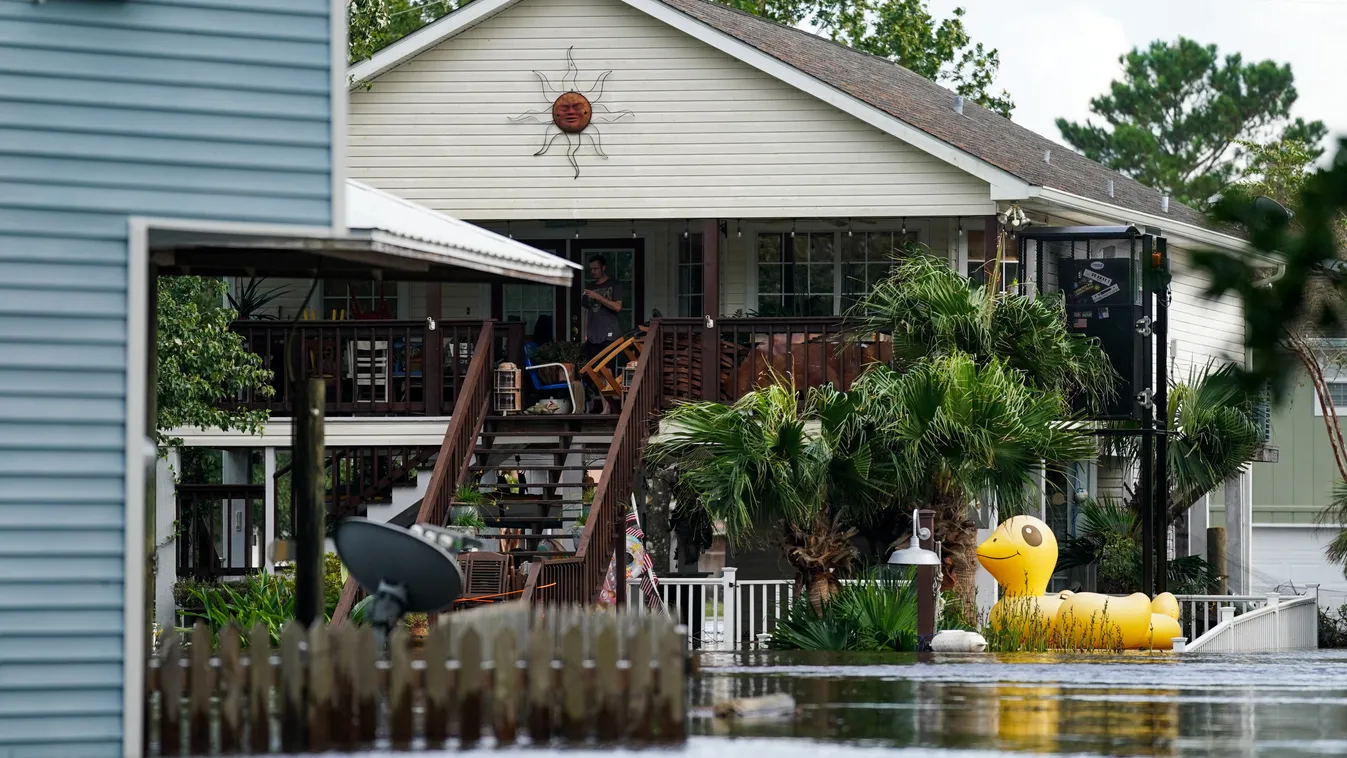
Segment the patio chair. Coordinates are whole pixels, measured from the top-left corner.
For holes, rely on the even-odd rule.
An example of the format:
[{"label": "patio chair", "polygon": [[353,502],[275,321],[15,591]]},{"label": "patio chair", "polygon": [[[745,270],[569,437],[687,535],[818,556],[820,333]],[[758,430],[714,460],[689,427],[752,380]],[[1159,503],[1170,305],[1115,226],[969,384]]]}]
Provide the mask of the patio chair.
[{"label": "patio chair", "polygon": [[588,362],[580,371],[581,375],[589,379],[597,390],[603,405],[602,413],[606,414],[610,413],[609,398],[615,398],[620,404],[623,394],[623,389],[620,376],[613,376],[612,363],[621,356],[630,361],[638,360],[640,353],[640,343],[635,337],[625,336],[614,342]]},{"label": "patio chair", "polygon": [[[533,362],[533,355],[537,346],[530,346],[525,347],[524,356],[524,370],[530,378],[534,390],[540,392],[548,392],[560,389],[565,389],[571,401],[571,413],[578,413],[580,409],[577,403],[571,377],[571,364],[556,362],[537,364]],[[564,379],[564,383],[544,383],[539,369],[560,368]]]},{"label": "patio chair", "polygon": [[502,553],[494,552],[471,552],[458,554],[457,559],[463,574],[463,595],[458,602],[470,602],[470,599],[505,593],[510,590],[510,557]]},{"label": "patio chair", "polygon": [[384,340],[355,340],[348,343],[347,362],[347,378],[353,382],[356,400],[361,402],[361,388],[368,388],[368,402],[389,402],[390,350],[389,342]]}]

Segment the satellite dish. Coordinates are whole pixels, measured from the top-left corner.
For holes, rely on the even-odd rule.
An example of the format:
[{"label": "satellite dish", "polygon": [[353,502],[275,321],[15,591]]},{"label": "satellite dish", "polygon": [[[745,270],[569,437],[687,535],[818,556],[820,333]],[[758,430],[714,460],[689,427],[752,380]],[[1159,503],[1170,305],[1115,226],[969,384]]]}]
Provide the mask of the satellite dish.
[{"label": "satellite dish", "polygon": [[337,525],[333,538],[339,558],[363,588],[373,596],[367,616],[382,642],[401,616],[409,612],[432,612],[451,607],[463,590],[463,578],[455,555],[477,541],[449,530],[422,525],[415,533],[394,525],[357,518],[347,518]]}]

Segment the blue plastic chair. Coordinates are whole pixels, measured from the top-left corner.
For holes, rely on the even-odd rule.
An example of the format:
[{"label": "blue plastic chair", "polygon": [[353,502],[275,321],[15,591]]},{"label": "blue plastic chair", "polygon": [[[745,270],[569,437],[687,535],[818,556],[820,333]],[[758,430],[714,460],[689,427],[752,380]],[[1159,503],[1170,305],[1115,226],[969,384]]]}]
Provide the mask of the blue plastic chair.
[{"label": "blue plastic chair", "polygon": [[[572,402],[571,413],[577,413],[578,406],[574,394],[574,390],[569,370],[565,364],[559,362],[539,364],[533,363],[533,356],[537,348],[536,344],[530,342],[524,345],[524,370],[529,376],[535,390],[540,391],[548,391],[560,389],[565,389]],[[565,379],[564,383],[556,383],[544,384],[537,370],[551,367],[560,368]]]}]

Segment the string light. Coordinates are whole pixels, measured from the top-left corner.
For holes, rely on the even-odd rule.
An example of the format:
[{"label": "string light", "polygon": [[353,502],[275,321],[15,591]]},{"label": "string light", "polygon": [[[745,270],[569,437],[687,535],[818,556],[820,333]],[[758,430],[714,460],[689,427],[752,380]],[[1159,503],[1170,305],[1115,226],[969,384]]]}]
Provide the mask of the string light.
[{"label": "string light", "polygon": [[637,239],[637,235],[634,222],[634,218],[631,222],[631,236],[633,239]]},{"label": "string light", "polygon": [[742,238],[742,220],[736,220],[736,235],[738,238]]},{"label": "string light", "polygon": [[957,230],[958,236],[963,237],[964,231],[962,225],[962,219],[959,217]]},{"label": "string light", "polygon": [[511,227],[511,222],[507,221],[507,236],[511,239],[513,239],[513,235]]},{"label": "string light", "polygon": [[906,223],[906,219],[904,216],[902,219],[901,234],[905,237],[907,233]]},{"label": "string light", "polygon": [[685,219],[685,227],[684,231],[683,236],[686,240],[689,236],[689,222]]},{"label": "string light", "polygon": [[853,233],[851,221],[850,217],[848,217],[847,222],[847,231],[848,237],[852,237]]},{"label": "string light", "polygon": [[792,227],[790,235],[793,239],[796,235],[796,224],[797,222],[793,220],[792,223]]}]

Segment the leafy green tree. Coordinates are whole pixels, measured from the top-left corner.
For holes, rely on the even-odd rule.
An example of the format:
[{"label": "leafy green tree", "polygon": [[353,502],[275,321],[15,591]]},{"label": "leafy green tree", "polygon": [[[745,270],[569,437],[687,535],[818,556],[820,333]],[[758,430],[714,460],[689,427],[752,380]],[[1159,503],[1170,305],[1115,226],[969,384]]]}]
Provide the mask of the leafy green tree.
[{"label": "leafy green tree", "polygon": [[220,403],[248,390],[263,397],[269,395],[272,372],[264,368],[260,357],[247,349],[242,337],[230,328],[237,313],[224,305],[227,287],[223,280],[197,277],[161,277],[158,282],[157,337],[158,364],[156,441],[161,447],[177,445],[180,441],[168,436],[169,430],[181,427],[235,429],[257,433],[268,419],[265,411],[222,408]]},{"label": "leafy green tree", "polygon": [[936,19],[929,10],[927,0],[719,0],[730,6],[782,24],[814,30],[831,39],[866,53],[890,60],[928,79],[949,85],[957,92],[990,109],[1009,117],[1015,105],[1006,91],[994,92],[994,81],[999,68],[999,52],[971,40],[963,24],[964,8],[956,8],[949,19]]},{"label": "leafy green tree", "polygon": [[380,49],[399,40],[453,10],[466,4],[471,0],[348,0],[347,7],[348,37],[348,56],[351,63],[369,58]]},{"label": "leafy green tree", "polygon": [[1238,53],[1221,57],[1215,45],[1204,46],[1182,36],[1176,42],[1155,41],[1145,50],[1136,48],[1119,59],[1124,66],[1123,80],[1113,82],[1108,93],[1090,100],[1091,111],[1104,122],[1074,123],[1060,117],[1056,122],[1065,140],[1085,155],[1150,186],[1164,190],[1181,202],[1201,207],[1244,173],[1246,153],[1240,142],[1265,142],[1281,138],[1297,139],[1313,146],[1327,133],[1322,121],[1289,120],[1289,112],[1297,97],[1290,66],[1267,60],[1247,64]]},{"label": "leafy green tree", "polygon": [[[1252,177],[1233,188],[1222,211],[1257,224],[1262,220],[1253,198],[1267,197],[1290,209],[1294,216],[1272,222],[1292,241],[1287,271],[1293,282],[1274,281],[1265,292],[1250,292],[1257,298],[1265,298],[1280,305],[1278,321],[1246,312],[1246,333],[1258,340],[1275,340],[1273,347],[1256,347],[1254,381],[1270,378],[1277,387],[1287,382],[1288,367],[1300,366],[1326,411],[1321,415],[1338,477],[1330,502],[1321,515],[1321,521],[1340,529],[1326,549],[1327,558],[1347,568],[1347,445],[1326,376],[1325,368],[1342,366],[1347,357],[1316,339],[1341,333],[1347,308],[1343,257],[1347,252],[1347,211],[1343,207],[1344,194],[1338,196],[1336,212],[1319,206],[1333,202],[1334,173],[1342,170],[1343,153],[1338,152],[1338,165],[1330,172],[1316,172],[1313,166],[1318,151],[1298,140],[1288,139],[1265,145],[1248,145]],[[1221,267],[1238,269],[1242,262],[1220,261]]]}]

